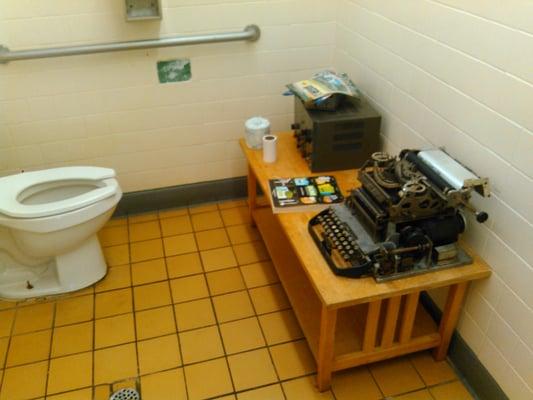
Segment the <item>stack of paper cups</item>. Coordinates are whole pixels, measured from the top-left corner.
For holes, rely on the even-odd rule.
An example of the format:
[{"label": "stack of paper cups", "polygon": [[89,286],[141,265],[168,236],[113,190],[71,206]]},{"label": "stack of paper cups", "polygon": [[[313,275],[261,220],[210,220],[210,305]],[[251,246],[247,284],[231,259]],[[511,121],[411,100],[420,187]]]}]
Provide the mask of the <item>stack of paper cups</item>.
[{"label": "stack of paper cups", "polygon": [[267,119],[260,117],[254,117],[249,119],[245,123],[245,137],[246,143],[249,148],[256,149],[260,149],[262,146],[262,139],[264,135],[268,135],[270,132],[270,123]]},{"label": "stack of paper cups", "polygon": [[265,135],[262,140],[263,146],[263,161],[267,163],[272,163],[276,161],[277,153],[276,149],[277,145],[277,135]]}]

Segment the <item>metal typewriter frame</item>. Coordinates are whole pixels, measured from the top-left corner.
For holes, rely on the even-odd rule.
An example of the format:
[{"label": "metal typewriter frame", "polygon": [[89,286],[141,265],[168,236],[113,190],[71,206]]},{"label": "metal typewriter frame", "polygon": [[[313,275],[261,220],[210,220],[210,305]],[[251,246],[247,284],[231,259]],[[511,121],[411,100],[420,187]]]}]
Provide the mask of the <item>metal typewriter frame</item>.
[{"label": "metal typewriter frame", "polygon": [[419,260],[411,270],[393,273],[389,275],[384,275],[376,274],[375,261],[372,255],[379,251],[379,243],[375,242],[365,228],[344,204],[339,204],[328,207],[332,209],[339,215],[346,218],[344,222],[357,237],[358,244],[362,251],[366,253],[369,258],[369,264],[361,266],[361,270],[349,269],[341,269],[336,266],[325,243],[325,239],[319,237],[313,228],[316,218],[326,211],[323,211],[311,219],[308,225],[309,232],[326,261],[328,265],[336,275],[355,278],[356,277],[373,276],[376,282],[385,282],[402,278],[454,267],[472,263],[472,258],[455,242],[457,254],[456,259],[450,262],[445,262],[436,264],[431,259],[429,250],[426,256]]}]

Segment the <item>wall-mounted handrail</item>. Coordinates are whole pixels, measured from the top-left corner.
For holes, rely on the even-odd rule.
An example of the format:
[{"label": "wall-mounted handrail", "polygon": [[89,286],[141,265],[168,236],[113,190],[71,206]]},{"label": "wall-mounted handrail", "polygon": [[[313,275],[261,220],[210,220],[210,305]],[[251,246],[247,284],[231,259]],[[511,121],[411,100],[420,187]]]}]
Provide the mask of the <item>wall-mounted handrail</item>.
[{"label": "wall-mounted handrail", "polygon": [[120,42],[85,45],[76,46],[14,51],[10,51],[7,47],[0,45],[0,63],[7,63],[11,61],[55,57],[79,55],[108,52],[130,50],[178,46],[200,44],[215,43],[237,41],[255,41],[259,39],[260,35],[260,28],[256,25],[249,25],[242,31],[173,37],[143,40]]}]

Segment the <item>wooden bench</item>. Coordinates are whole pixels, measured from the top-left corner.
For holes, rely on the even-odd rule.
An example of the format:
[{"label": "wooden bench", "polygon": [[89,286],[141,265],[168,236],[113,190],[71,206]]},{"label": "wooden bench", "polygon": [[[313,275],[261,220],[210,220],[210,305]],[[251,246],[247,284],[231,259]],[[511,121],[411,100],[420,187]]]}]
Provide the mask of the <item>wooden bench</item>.
[{"label": "wooden bench", "polygon": [[[274,164],[263,163],[261,150],[250,150],[242,139],[241,146],[248,162],[248,194],[251,215],[261,234],[317,364],[317,387],[322,391],[330,387],[332,372],[432,348],[435,359],[440,360],[445,359],[452,334],[456,325],[468,284],[472,280],[487,278],[490,274],[490,269],[471,249],[465,248],[475,261],[470,265],[443,270],[383,283],[376,283],[373,278],[353,279],[340,277],[333,274],[308,232],[308,220],[317,213],[310,212],[273,214],[271,209],[268,180],[276,178],[317,175],[312,173],[298,152],[290,132],[278,134],[278,159]],[[420,292],[441,287],[448,287],[447,299],[440,325],[436,326],[432,319],[419,304]],[[355,170],[327,172],[335,176],[343,193],[359,185]],[[266,195],[262,200],[256,197],[258,183]]]}]

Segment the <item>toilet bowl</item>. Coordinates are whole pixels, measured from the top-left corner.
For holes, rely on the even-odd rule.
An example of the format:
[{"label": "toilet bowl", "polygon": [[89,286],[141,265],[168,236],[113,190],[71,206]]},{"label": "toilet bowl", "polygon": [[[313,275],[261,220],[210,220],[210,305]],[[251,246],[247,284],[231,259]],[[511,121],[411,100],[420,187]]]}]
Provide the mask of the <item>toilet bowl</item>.
[{"label": "toilet bowl", "polygon": [[64,167],[26,173],[0,178],[0,298],[13,299],[21,299],[70,292],[89,286],[105,276],[107,268],[101,247],[96,234],[110,218],[122,194],[120,187],[115,178],[115,171],[107,168],[91,167]]}]

